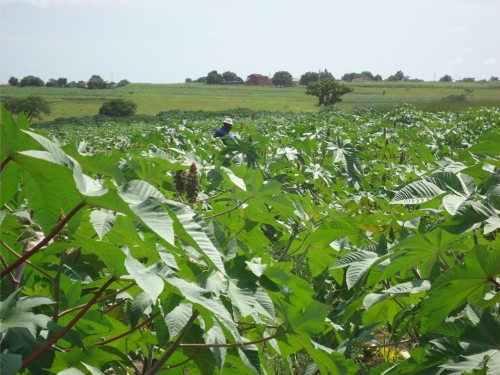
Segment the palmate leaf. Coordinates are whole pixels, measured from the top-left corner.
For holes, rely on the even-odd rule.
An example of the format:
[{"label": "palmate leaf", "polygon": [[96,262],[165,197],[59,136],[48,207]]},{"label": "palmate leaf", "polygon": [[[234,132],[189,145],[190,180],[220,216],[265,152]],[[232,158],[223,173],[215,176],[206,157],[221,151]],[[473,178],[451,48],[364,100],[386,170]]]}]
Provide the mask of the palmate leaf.
[{"label": "palmate leaf", "polygon": [[418,265],[422,278],[428,278],[434,265],[439,256],[448,258],[447,252],[465,252],[470,249],[462,243],[464,238],[449,233],[439,228],[435,230],[425,235],[413,235],[399,242],[391,248],[393,255],[402,256],[392,260],[390,264],[386,266],[385,270],[383,271],[382,278],[387,278],[398,272]]},{"label": "palmate leaf", "polygon": [[145,314],[149,309],[149,311],[152,304],[152,301],[147,293],[140,293],[134,300],[130,305],[129,313],[130,315],[130,325],[133,330],[137,324],[144,313]]},{"label": "palmate leaf", "polygon": [[157,276],[155,272],[155,267],[151,268],[147,268],[141,263],[131,256],[128,248],[125,248],[126,259],[125,260],[125,266],[131,277],[131,278],[135,280],[137,284],[147,294],[151,300],[154,305],[158,297],[163,290],[164,286],[164,283],[161,277]]},{"label": "palmate leaf", "polygon": [[445,193],[446,192],[434,184],[425,180],[420,180],[411,183],[407,185],[397,192],[390,204],[399,204],[408,205],[419,204],[427,202]]},{"label": "palmate leaf", "polygon": [[14,197],[14,195],[18,192],[19,184],[21,180],[22,172],[22,168],[18,164],[14,163],[8,163],[3,169],[0,176],[0,205],[2,206]]},{"label": "palmate leaf", "polygon": [[424,332],[439,325],[452,311],[463,305],[466,301],[475,302],[482,302],[486,293],[486,287],[491,284],[494,279],[500,275],[500,251],[496,250],[491,252],[488,251],[486,246],[476,246],[473,250],[467,253],[464,260],[464,264],[458,264],[444,272],[434,283],[429,292],[429,297],[422,303],[422,307],[414,321],[420,321],[420,331]]},{"label": "palmate leaf", "polygon": [[333,269],[338,268],[349,267],[346,273],[346,282],[348,286],[348,289],[350,289],[356,285],[356,283],[364,277],[375,263],[381,260],[378,254],[370,251],[360,250],[351,253],[343,257],[330,268]]},{"label": "palmate leaf", "polygon": [[105,209],[101,209],[92,211],[90,216],[90,220],[93,225],[96,232],[100,239],[102,239],[104,235],[110,231],[116,219],[116,212]]}]

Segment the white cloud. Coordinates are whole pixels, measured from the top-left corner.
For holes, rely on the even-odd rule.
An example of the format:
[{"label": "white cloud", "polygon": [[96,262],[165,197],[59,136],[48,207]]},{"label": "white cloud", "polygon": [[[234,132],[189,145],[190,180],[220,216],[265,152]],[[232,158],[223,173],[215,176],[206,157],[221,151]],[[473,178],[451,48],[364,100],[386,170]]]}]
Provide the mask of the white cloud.
[{"label": "white cloud", "polygon": [[495,58],[491,58],[489,59],[488,59],[484,61],[483,60],[483,65],[493,65],[497,63],[497,60]]}]

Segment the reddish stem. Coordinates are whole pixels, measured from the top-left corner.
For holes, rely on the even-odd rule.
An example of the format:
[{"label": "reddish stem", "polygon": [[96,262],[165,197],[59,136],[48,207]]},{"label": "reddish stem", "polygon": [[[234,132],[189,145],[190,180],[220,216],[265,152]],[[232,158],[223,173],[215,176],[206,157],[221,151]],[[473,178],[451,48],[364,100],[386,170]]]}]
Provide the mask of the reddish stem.
[{"label": "reddish stem", "polygon": [[21,369],[25,368],[29,364],[40,356],[54,344],[63,336],[76,324],[95,302],[99,297],[107,288],[110,285],[114,282],[114,278],[111,278],[98,290],[94,296],[78,314],[60,331],[50,340],[45,343],[42,347],[25,360],[22,363]]},{"label": "reddish stem", "polygon": [[0,280],[4,277],[33,255],[43,247],[58,234],[69,221],[81,208],[85,206],[85,202],[81,202],[61,221],[57,225],[48,236],[43,239],[43,240],[30,250],[24,254],[18,260],[13,263],[8,267],[1,271],[0,276]]}]

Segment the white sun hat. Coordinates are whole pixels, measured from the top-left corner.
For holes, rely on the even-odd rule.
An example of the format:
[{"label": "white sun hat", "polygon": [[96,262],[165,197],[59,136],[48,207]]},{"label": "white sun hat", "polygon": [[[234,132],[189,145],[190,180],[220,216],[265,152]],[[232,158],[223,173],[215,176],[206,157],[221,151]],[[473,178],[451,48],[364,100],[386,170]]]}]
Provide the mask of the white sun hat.
[{"label": "white sun hat", "polygon": [[229,118],[225,118],[223,122],[224,124],[228,124],[233,125],[233,123],[232,119],[228,117]]}]

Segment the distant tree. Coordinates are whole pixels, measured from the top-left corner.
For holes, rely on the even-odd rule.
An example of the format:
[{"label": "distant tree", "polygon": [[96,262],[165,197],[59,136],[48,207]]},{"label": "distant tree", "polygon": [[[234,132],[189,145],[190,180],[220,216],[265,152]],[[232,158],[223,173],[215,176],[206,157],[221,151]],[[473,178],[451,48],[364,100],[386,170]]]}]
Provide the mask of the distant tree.
[{"label": "distant tree", "polygon": [[77,88],[78,86],[76,82],[74,81],[72,81],[68,83],[63,87],[72,88]]},{"label": "distant tree", "polygon": [[122,79],[124,80],[120,80],[117,84],[117,87],[123,87],[131,83],[126,79]]},{"label": "distant tree", "polygon": [[207,83],[207,77],[199,77],[196,81],[196,82],[201,83]]},{"label": "distant tree", "polygon": [[354,73],[346,73],[340,78],[344,81],[349,82],[353,82],[351,81],[359,76],[359,74],[357,73],[352,72]]},{"label": "distant tree", "polygon": [[342,101],[341,96],[353,91],[353,89],[343,84],[338,83],[334,79],[330,78],[317,82],[311,82],[307,87],[306,94],[309,95],[316,96],[318,99],[318,103],[315,105],[317,106],[325,105],[323,106],[333,105],[338,102]]},{"label": "distant tree", "polygon": [[105,81],[98,75],[92,75],[92,76],[87,83],[87,88],[90,89],[106,89],[107,87],[107,85]]},{"label": "distant tree", "polygon": [[401,81],[406,78],[405,77],[404,73],[400,70],[397,73],[388,77],[388,81]]},{"label": "distant tree", "polygon": [[381,75],[378,74],[374,76],[374,80],[377,81],[382,81],[383,79]]},{"label": "distant tree", "polygon": [[213,71],[212,71],[207,74],[206,81],[207,84],[220,84],[222,81],[222,75],[217,73],[217,71],[215,70]]},{"label": "distant tree", "polygon": [[325,69],[324,71],[319,70],[319,79],[320,81],[326,79],[330,78],[334,79],[332,73],[328,72],[326,68]]},{"label": "distant tree", "polygon": [[80,88],[87,88],[87,83],[85,81],[81,81],[81,80],[77,82],[77,87]]},{"label": "distant tree", "polygon": [[278,71],[273,75],[272,80],[273,85],[282,87],[287,86],[291,86],[293,80],[292,76],[289,72],[285,71]]},{"label": "distant tree", "polygon": [[243,82],[242,78],[241,78],[234,73],[229,71],[227,71],[222,74],[222,79],[226,81],[234,81]]},{"label": "distant tree", "polygon": [[499,77],[491,76],[489,80],[490,81],[499,81]]},{"label": "distant tree", "polygon": [[12,77],[9,78],[8,83],[12,86],[17,86],[19,84],[19,80],[17,78],[12,76]]},{"label": "distant tree", "polygon": [[57,83],[58,87],[64,87],[67,83],[67,78],[58,78]]},{"label": "distant tree", "polygon": [[311,72],[307,72],[301,76],[299,83],[301,85],[306,86],[310,83],[319,81],[319,73],[313,72],[309,71]]},{"label": "distant tree", "polygon": [[30,75],[21,79],[20,84],[21,87],[32,86],[34,86],[39,87],[44,85],[44,81],[39,78],[40,77],[35,77],[31,75]]},{"label": "distant tree", "polygon": [[446,74],[447,75],[445,75],[438,80],[441,82],[452,82],[452,78],[451,76]]},{"label": "distant tree", "polygon": [[54,79],[52,78],[48,80],[45,84],[46,87],[56,87],[57,85],[57,81]]},{"label": "distant tree", "polygon": [[137,109],[137,105],[133,101],[125,99],[113,99],[105,101],[99,110],[99,114],[108,116],[117,117],[125,117],[134,115]]},{"label": "distant tree", "polygon": [[364,78],[369,78],[373,80],[375,80],[375,78],[371,72],[369,71],[364,71],[360,73],[360,76]]},{"label": "distant tree", "polygon": [[462,81],[465,82],[474,82],[475,80],[475,78],[471,77],[465,77],[467,78],[463,78]]},{"label": "distant tree", "polygon": [[42,119],[41,115],[44,114],[48,115],[51,113],[49,102],[40,96],[30,96],[22,98],[8,99],[4,104],[5,108],[10,112],[14,114],[18,114],[23,112],[27,118],[29,123],[34,118]]},{"label": "distant tree", "polygon": [[185,81],[185,83],[192,83],[192,79],[190,78],[186,78]]}]

